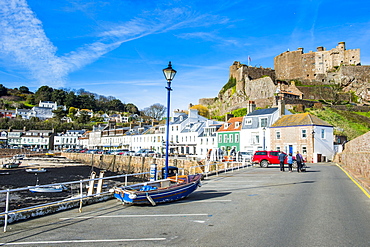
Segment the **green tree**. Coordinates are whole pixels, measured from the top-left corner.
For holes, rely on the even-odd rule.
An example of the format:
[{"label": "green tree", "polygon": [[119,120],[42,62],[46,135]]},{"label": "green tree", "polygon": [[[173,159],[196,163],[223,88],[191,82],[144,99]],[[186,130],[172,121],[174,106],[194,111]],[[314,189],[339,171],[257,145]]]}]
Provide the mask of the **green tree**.
[{"label": "green tree", "polygon": [[4,86],[2,85],[4,84],[0,84],[0,96],[6,96],[8,92],[8,89]]},{"label": "green tree", "polygon": [[114,111],[118,111],[121,112],[125,111],[125,105],[118,99],[113,99],[108,102],[108,110]]},{"label": "green tree", "polygon": [[29,94],[32,92],[30,92],[28,87],[24,86],[21,86],[19,89],[19,91],[23,94]]},{"label": "green tree", "polygon": [[54,110],[53,113],[55,114],[55,118],[59,120],[65,116],[67,115],[67,111],[62,108],[63,107],[58,107],[58,109]]},{"label": "green tree", "polygon": [[130,103],[126,104],[126,111],[127,111],[133,114],[139,114],[139,110],[138,109],[134,104]]},{"label": "green tree", "polygon": [[48,86],[41,86],[35,93],[35,100],[36,102],[43,101],[51,101],[51,96],[54,89]]},{"label": "green tree", "polygon": [[83,94],[84,95],[79,95],[77,99],[78,104],[78,108],[83,109],[87,109],[96,110],[96,104],[95,97],[93,95]]},{"label": "green tree", "polygon": [[80,111],[80,115],[77,117],[76,122],[79,123],[85,124],[89,122],[90,120],[90,115],[89,117],[88,112],[84,111]]},{"label": "green tree", "polygon": [[64,90],[59,89],[55,89],[51,94],[51,101],[56,102],[57,102],[58,105],[64,105],[65,103],[65,101],[67,94]]},{"label": "green tree", "polygon": [[31,94],[27,95],[26,99],[26,103],[33,105],[36,105],[35,96],[34,94]]},{"label": "green tree", "polygon": [[70,92],[66,95],[64,105],[66,105],[67,108],[72,107],[78,107],[77,104],[77,97],[74,92],[70,91],[72,92]]}]

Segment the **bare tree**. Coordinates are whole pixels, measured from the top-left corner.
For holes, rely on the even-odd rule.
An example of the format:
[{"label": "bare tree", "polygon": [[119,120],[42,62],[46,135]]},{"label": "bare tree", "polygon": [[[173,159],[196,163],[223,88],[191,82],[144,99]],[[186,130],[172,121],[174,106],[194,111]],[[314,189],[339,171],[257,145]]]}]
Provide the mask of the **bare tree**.
[{"label": "bare tree", "polygon": [[166,109],[166,107],[165,106],[158,103],[154,104],[149,107],[143,109],[142,112],[145,115],[153,119],[160,120],[161,120],[165,113]]}]

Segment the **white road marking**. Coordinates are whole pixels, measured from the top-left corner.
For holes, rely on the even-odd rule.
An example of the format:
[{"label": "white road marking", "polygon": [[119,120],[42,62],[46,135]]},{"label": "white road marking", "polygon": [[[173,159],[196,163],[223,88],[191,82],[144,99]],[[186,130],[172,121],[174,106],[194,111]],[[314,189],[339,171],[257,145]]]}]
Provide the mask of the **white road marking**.
[{"label": "white road marking", "polygon": [[125,242],[144,241],[163,241],[167,239],[165,238],[144,238],[140,239],[111,239],[91,240],[69,240],[45,241],[25,242],[18,242],[4,243],[0,243],[0,246],[21,245],[29,245],[48,244],[54,244],[73,243],[89,243],[108,242]]},{"label": "white road marking", "polygon": [[207,200],[207,202],[230,202],[233,200]]},{"label": "white road marking", "polygon": [[113,215],[95,216],[84,216],[72,218],[60,218],[60,220],[83,219],[98,218],[126,218],[145,217],[175,217],[194,216],[207,216],[210,214],[155,214],[153,215]]}]

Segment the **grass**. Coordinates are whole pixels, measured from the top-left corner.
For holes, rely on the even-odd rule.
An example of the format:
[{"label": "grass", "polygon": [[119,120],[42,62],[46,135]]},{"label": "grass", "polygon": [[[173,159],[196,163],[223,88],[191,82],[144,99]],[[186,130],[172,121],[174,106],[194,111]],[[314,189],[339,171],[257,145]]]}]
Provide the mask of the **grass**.
[{"label": "grass", "polygon": [[335,133],[347,136],[349,140],[353,139],[369,131],[370,131],[370,113],[363,113],[359,114],[358,112],[345,111],[341,111],[333,109],[329,107],[325,107],[325,108],[321,110],[315,109],[316,110],[311,109],[307,109],[310,113],[329,123],[335,127]]}]

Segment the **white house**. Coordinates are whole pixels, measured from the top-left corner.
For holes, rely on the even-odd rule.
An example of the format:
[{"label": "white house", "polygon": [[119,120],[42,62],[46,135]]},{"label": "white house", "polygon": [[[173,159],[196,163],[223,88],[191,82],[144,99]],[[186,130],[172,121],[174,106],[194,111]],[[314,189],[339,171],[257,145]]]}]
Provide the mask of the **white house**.
[{"label": "white house", "polygon": [[67,130],[66,133],[57,133],[57,134],[54,138],[54,149],[58,150],[62,150],[72,148],[74,149],[82,147],[79,142],[79,138],[83,136],[85,132],[85,130]]},{"label": "white house", "polygon": [[308,162],[319,162],[331,160],[333,159],[335,153],[334,148],[334,143],[333,126],[315,116],[308,113],[302,113],[300,114],[296,114],[284,116],[275,122],[271,127],[271,131],[270,135],[271,141],[271,148],[275,150],[281,150],[285,152],[294,154],[298,151],[305,157]]},{"label": "white house", "polygon": [[278,119],[283,115],[288,115],[292,114],[283,106],[278,107],[256,110],[246,115],[243,119],[242,127],[240,135],[240,151],[252,152],[259,150],[271,150],[270,141],[270,126]]}]

